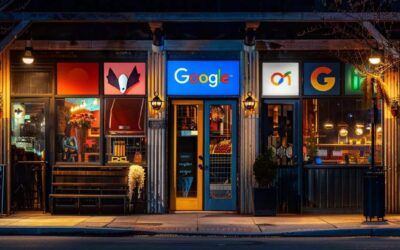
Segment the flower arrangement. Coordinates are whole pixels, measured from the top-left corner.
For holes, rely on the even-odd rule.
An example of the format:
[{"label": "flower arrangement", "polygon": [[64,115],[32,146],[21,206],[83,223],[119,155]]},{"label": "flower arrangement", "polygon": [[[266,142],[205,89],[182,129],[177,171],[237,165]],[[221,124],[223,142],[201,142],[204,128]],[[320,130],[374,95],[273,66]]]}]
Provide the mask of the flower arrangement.
[{"label": "flower arrangement", "polygon": [[144,189],[145,179],[145,172],[143,167],[139,165],[134,164],[129,167],[128,179],[129,195],[129,199],[132,199],[134,190],[136,189],[137,191],[137,197],[133,197],[136,198],[140,198],[143,187]]},{"label": "flower arrangement", "polygon": [[91,124],[95,119],[93,114],[89,112],[82,112],[80,113],[75,113],[71,114],[68,124],[69,123],[72,127],[77,128],[90,128],[91,126]]}]

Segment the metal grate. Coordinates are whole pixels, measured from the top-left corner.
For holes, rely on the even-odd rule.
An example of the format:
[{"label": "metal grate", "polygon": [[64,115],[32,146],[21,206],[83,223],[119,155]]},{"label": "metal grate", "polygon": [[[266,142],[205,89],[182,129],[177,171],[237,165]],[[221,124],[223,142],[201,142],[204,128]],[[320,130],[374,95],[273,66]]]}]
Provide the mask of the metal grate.
[{"label": "metal grate", "polygon": [[210,108],[209,121],[210,119],[210,142],[209,149],[210,153],[209,164],[210,192],[210,198],[215,199],[230,199],[232,195],[231,179],[232,173],[232,144],[231,140],[232,132],[232,109],[230,105],[212,105]]},{"label": "metal grate", "polygon": [[177,127],[178,131],[181,130],[197,130],[197,106],[193,105],[178,105],[177,108]]}]

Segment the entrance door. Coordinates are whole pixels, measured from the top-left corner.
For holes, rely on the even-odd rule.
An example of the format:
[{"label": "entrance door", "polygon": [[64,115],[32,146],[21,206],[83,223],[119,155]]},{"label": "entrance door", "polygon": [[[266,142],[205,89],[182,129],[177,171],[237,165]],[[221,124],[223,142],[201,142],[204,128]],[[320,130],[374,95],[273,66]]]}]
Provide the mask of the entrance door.
[{"label": "entrance door", "polygon": [[172,210],[203,210],[203,101],[187,100],[189,101],[176,100],[172,102],[173,110],[173,119],[172,144],[173,152],[172,156],[171,191],[171,202],[170,206]]},{"label": "entrance door", "polygon": [[12,206],[13,210],[41,210],[45,209],[45,202],[46,198],[45,187],[45,178],[46,138],[46,116],[48,112],[48,100],[38,99],[40,100],[14,99],[11,105],[11,151],[12,177]]},{"label": "entrance door", "polygon": [[272,149],[275,159],[279,165],[277,181],[278,191],[278,212],[294,213],[299,212],[300,206],[300,173],[301,169],[299,165],[301,153],[300,148],[300,144],[301,138],[299,132],[299,115],[298,101],[294,100],[269,100],[264,102],[262,113],[262,148]]},{"label": "entrance door", "polygon": [[205,174],[205,191],[204,196],[205,206],[205,210],[236,210],[236,154],[237,150],[236,115],[236,101],[205,101],[205,162],[204,166]]}]

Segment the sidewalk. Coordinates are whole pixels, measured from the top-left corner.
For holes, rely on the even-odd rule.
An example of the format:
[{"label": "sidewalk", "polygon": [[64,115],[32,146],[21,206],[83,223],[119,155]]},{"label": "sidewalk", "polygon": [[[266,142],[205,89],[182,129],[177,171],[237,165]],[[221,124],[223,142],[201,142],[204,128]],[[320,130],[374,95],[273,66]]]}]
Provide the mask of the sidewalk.
[{"label": "sidewalk", "polygon": [[363,216],[359,215],[281,215],[274,217],[257,217],[245,215],[222,213],[182,213],[155,215],[105,216],[80,216],[74,215],[66,216],[37,213],[20,213],[6,217],[0,218],[0,234],[34,234],[93,235],[109,235],[160,234],[206,235],[249,236],[376,236],[400,236],[400,215],[388,215],[385,222],[365,222]]}]

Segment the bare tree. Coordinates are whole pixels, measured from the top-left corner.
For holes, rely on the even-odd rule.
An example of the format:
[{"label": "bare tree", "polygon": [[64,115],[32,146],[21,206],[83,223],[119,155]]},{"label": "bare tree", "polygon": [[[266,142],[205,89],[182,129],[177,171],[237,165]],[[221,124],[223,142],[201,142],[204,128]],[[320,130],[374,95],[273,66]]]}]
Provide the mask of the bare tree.
[{"label": "bare tree", "polygon": [[[366,21],[361,18],[356,22],[342,23],[337,23],[327,22],[310,27],[298,34],[298,36],[305,36],[317,33],[321,35],[344,39],[350,39],[359,43],[369,49],[365,50],[352,50],[351,48],[331,51],[337,58],[346,63],[353,65],[360,75],[366,76],[362,86],[365,104],[370,107],[374,82],[378,97],[389,105],[390,101],[386,91],[384,75],[389,69],[395,68],[400,66],[400,57],[399,42],[391,39],[391,33],[394,22],[384,22],[379,19],[380,14],[384,12],[391,11],[396,0],[320,0],[323,6],[331,11],[340,12],[346,15],[350,15],[356,12],[360,13],[371,12],[376,13],[376,19],[372,22]],[[375,65],[369,64],[369,58],[372,52],[379,53],[382,59],[380,64]]]}]

